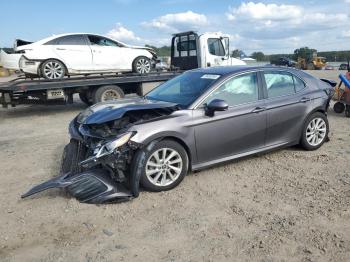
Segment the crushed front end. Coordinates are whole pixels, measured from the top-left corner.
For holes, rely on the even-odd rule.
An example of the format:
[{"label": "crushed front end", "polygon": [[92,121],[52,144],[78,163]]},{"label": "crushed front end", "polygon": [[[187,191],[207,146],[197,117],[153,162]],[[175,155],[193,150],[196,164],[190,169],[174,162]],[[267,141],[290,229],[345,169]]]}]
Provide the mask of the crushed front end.
[{"label": "crushed front end", "polygon": [[139,195],[139,177],[136,177],[139,172],[134,172],[134,167],[133,162],[138,150],[145,145],[131,141],[136,132],[132,130],[132,126],[148,121],[152,121],[171,114],[177,108],[173,104],[147,101],[143,99],[139,100],[126,101],[123,106],[116,102],[111,102],[93,106],[80,113],[69,125],[70,143],[65,146],[62,158],[61,175],[48,181],[34,187],[22,196],[22,198],[32,195],[51,188],[64,188],[72,195],[82,202],[96,204],[110,202],[117,202],[129,200]]}]

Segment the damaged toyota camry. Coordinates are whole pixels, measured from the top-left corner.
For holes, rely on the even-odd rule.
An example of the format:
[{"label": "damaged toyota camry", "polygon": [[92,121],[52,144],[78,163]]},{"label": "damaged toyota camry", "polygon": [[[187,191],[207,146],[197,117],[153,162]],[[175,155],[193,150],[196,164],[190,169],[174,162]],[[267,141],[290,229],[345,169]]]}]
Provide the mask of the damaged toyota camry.
[{"label": "damaged toyota camry", "polygon": [[69,125],[70,143],[64,148],[61,175],[33,188],[21,197],[26,197],[50,188],[64,188],[81,202],[92,203],[104,203],[121,201],[139,197],[140,186],[149,191],[162,191],[174,188],[181,182],[189,171],[198,170],[222,162],[269,150],[300,144],[305,150],[314,150],[320,147],[328,138],[329,127],[327,117],[327,111],[335,82],[327,80],[319,80],[302,71],[289,68],[236,66],[199,69],[186,72],[162,84],[143,97],[103,102],[92,106],[78,115]]}]

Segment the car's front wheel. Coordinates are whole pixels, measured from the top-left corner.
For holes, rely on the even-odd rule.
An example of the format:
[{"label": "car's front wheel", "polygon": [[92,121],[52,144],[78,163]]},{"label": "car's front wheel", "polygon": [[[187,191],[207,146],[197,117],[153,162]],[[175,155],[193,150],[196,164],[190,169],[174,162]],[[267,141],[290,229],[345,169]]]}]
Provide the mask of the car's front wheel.
[{"label": "car's front wheel", "polygon": [[149,58],[142,56],[136,58],[133,63],[133,72],[141,74],[146,74],[150,72],[151,70],[151,61]]},{"label": "car's front wheel", "polygon": [[51,79],[49,80],[56,79],[61,79],[67,74],[65,65],[61,62],[57,60],[53,59],[50,59],[42,63],[40,70],[41,70],[41,76],[45,78],[46,79]]},{"label": "car's front wheel", "polygon": [[149,148],[142,151],[143,157],[139,158],[140,163],[136,163],[138,167],[141,167],[141,185],[147,190],[158,192],[172,189],[178,185],[184,178],[188,171],[188,156],[186,150],[178,143],[172,140],[163,140],[158,142]]},{"label": "car's front wheel", "polygon": [[303,130],[301,141],[301,144],[305,150],[315,150],[322,146],[322,145],[326,140],[328,136],[329,128],[329,124],[326,115],[320,112],[317,112],[308,117],[308,118],[305,123]]}]

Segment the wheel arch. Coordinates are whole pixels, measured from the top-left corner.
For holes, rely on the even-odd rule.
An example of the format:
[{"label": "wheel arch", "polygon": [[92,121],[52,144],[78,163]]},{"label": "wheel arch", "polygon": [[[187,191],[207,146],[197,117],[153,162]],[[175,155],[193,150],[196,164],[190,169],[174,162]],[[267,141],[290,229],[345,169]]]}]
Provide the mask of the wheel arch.
[{"label": "wheel arch", "polygon": [[190,146],[186,143],[184,139],[179,136],[175,134],[171,133],[172,134],[162,134],[158,136],[154,137],[151,137],[146,140],[144,144],[147,146],[153,142],[157,142],[165,140],[172,140],[176,142],[182,146],[185,150],[187,154],[189,163],[189,170],[191,170],[194,153]]},{"label": "wheel arch", "polygon": [[300,141],[301,143],[301,141],[303,134],[303,130],[308,119],[311,115],[318,112],[324,114],[327,118],[327,111],[321,106],[315,108],[307,114],[303,121],[302,129],[300,133],[299,143]]}]

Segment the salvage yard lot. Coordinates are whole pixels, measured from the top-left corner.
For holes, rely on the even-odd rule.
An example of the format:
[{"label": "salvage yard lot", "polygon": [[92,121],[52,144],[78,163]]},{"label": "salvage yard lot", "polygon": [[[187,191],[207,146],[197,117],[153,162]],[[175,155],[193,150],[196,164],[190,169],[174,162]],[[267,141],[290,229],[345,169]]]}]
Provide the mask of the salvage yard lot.
[{"label": "salvage yard lot", "polygon": [[[330,142],[326,143],[317,151],[308,152],[296,147],[226,163],[197,173],[191,173],[175,190],[159,193],[142,192],[138,198],[126,203],[96,206],[81,203],[57,190],[48,191],[24,200],[20,200],[20,195],[32,186],[58,174],[62,151],[69,138],[67,130],[69,121],[86,107],[78,101],[71,106],[20,106],[16,108],[0,109],[0,195],[0,261],[223,261],[261,260],[274,261],[350,261],[350,120],[329,110]],[[316,76],[337,79],[338,72],[317,71]]]}]

